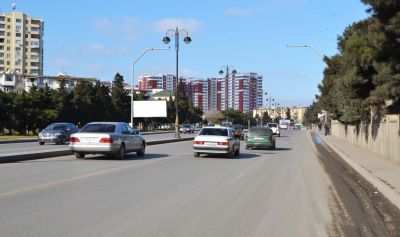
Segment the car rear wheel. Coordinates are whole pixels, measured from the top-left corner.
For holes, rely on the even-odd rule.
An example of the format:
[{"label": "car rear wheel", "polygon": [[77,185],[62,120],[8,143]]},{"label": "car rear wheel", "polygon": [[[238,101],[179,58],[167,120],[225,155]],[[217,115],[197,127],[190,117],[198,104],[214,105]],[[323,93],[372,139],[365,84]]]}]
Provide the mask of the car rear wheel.
[{"label": "car rear wheel", "polygon": [[200,155],[198,152],[194,152],[194,157],[199,157]]},{"label": "car rear wheel", "polygon": [[60,145],[64,145],[66,142],[66,138],[64,137],[62,137],[59,143]]},{"label": "car rear wheel", "polygon": [[240,154],[240,149],[237,149],[234,154],[237,158]]},{"label": "car rear wheel", "polygon": [[75,157],[79,159],[83,159],[85,156],[85,154],[83,153],[76,152],[75,155]]},{"label": "car rear wheel", "polygon": [[145,154],[145,145],[146,144],[142,143],[140,150],[137,151],[137,155],[140,156],[144,156]]},{"label": "car rear wheel", "polygon": [[44,145],[46,143],[44,142],[39,142],[39,145]]},{"label": "car rear wheel", "polygon": [[116,159],[122,159],[124,158],[126,153],[125,152],[125,148],[124,144],[122,144],[119,150],[118,149],[118,153],[113,157]]},{"label": "car rear wheel", "polygon": [[233,158],[235,154],[235,152],[234,147],[228,154],[229,159],[230,158]]}]

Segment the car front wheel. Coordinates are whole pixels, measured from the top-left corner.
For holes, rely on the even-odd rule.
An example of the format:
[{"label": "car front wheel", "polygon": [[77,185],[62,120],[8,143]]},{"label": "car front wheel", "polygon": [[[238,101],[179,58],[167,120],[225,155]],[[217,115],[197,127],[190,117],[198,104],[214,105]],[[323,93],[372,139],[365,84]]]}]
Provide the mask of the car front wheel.
[{"label": "car front wheel", "polygon": [[145,146],[146,145],[142,144],[140,150],[137,151],[137,155],[140,156],[144,156],[145,154]]}]

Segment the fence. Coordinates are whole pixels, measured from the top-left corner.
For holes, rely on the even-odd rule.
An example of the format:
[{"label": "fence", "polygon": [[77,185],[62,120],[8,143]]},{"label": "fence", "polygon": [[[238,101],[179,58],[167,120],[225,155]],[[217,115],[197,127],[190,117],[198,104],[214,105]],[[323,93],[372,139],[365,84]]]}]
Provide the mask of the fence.
[{"label": "fence", "polygon": [[368,124],[361,124],[357,126],[344,125],[337,121],[333,120],[331,124],[331,134],[335,136],[346,140],[351,143],[368,150],[381,156],[386,159],[400,163],[400,115],[388,115],[383,118]]}]

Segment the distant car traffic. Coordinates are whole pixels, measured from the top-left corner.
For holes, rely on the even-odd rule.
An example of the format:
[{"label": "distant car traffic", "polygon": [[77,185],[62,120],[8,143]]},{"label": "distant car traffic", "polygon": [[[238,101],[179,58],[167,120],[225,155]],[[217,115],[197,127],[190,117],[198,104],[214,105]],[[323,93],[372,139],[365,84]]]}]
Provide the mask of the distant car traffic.
[{"label": "distant car traffic", "polygon": [[141,136],[139,132],[130,127],[127,123],[121,122],[94,122],[87,124],[78,132],[71,135],[70,144],[70,148],[74,153],[77,158],[84,158],[86,154],[102,154],[111,155],[116,159],[123,159],[127,152],[136,152],[138,156],[144,156],[145,153],[146,143],[145,139]]},{"label": "distant car traffic", "polygon": [[254,126],[256,127],[251,127],[248,132],[246,142],[246,149],[256,148],[267,149],[275,149],[276,147],[276,139],[271,129],[267,127],[259,126]]},{"label": "distant car traffic", "polygon": [[194,129],[192,125],[188,124],[184,124],[186,125],[182,125],[180,128],[180,132],[183,133],[194,133]]},{"label": "distant car traffic", "polygon": [[278,135],[280,138],[280,129],[277,123],[268,123],[267,126],[272,130],[274,135]]},{"label": "distant car traffic", "polygon": [[70,139],[70,135],[78,131],[78,129],[74,124],[70,123],[53,123],[49,125],[43,130],[38,134],[38,141],[40,145],[45,145],[43,144],[48,143],[65,144]]},{"label": "distant car traffic", "polygon": [[240,152],[240,142],[238,138],[234,136],[234,132],[232,128],[226,127],[204,127],[195,138],[193,144],[194,156],[199,158],[200,154],[224,154],[230,157],[238,156]]}]

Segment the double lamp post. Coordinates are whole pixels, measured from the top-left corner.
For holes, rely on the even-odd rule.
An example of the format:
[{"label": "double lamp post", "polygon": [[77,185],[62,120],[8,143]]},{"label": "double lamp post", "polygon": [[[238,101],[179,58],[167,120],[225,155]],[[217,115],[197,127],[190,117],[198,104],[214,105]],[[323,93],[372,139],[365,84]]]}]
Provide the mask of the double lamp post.
[{"label": "double lamp post", "polygon": [[175,89],[175,111],[176,115],[175,122],[175,138],[180,138],[179,126],[178,105],[178,99],[179,93],[178,95],[179,81],[178,67],[179,63],[179,38],[180,36],[184,37],[183,41],[187,44],[188,44],[192,41],[190,37],[188,35],[188,31],[184,29],[179,29],[177,26],[176,29],[170,29],[166,32],[166,36],[163,38],[163,42],[168,45],[171,40],[168,35],[170,34],[174,36],[175,38],[176,61],[176,78],[175,84],[176,82]]}]

